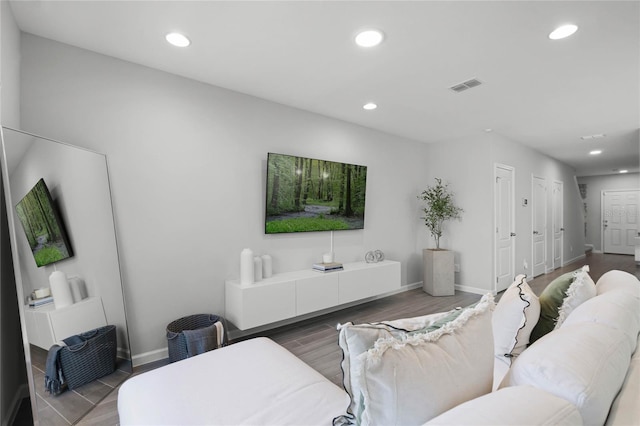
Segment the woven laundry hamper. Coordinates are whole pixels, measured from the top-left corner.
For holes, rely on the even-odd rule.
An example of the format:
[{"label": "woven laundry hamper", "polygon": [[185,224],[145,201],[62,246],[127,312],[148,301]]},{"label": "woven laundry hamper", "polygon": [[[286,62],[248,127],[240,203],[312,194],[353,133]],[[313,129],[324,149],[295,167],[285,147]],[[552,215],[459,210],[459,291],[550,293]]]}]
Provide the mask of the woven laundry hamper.
[{"label": "woven laundry hamper", "polygon": [[205,328],[220,322],[223,327],[223,334],[222,341],[218,342],[218,348],[227,344],[227,331],[223,324],[223,318],[219,316],[211,314],[196,314],[180,318],[168,324],[166,330],[168,346],[169,360],[170,363],[182,360],[189,357],[186,338],[183,332],[186,330],[196,330],[201,328]]},{"label": "woven laundry hamper", "polygon": [[85,341],[80,343],[63,347],[59,353],[59,358],[64,379],[69,389],[74,389],[103,376],[113,373],[116,368],[117,345],[116,330],[116,325],[108,325],[82,333],[76,336]]}]

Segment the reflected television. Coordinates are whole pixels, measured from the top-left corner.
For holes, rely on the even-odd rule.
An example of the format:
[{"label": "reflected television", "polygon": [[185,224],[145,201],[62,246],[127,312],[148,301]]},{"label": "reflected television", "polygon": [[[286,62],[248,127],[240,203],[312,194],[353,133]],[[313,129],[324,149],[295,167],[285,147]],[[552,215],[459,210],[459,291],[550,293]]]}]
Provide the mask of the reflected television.
[{"label": "reflected television", "polygon": [[364,229],[367,166],[358,165],[273,153],[268,153],[267,166],[266,189],[265,234]]},{"label": "reflected television", "polygon": [[37,266],[39,267],[63,260],[74,255],[64,226],[44,179],[40,179],[36,184],[22,199],[15,207]]}]

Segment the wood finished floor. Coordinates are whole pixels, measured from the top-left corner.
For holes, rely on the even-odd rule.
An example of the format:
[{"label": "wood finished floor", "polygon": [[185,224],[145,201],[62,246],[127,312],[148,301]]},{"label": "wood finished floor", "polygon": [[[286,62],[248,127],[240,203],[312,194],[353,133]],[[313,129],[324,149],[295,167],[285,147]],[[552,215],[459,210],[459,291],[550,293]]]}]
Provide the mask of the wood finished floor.
[{"label": "wood finished floor", "polygon": [[[439,297],[429,296],[420,289],[415,289],[291,325],[263,332],[249,337],[264,336],[269,337],[286,348],[337,385],[341,386],[342,374],[340,367],[342,356],[341,351],[337,344],[336,324],[351,321],[357,323],[396,319],[421,315],[449,310],[459,306],[466,306],[480,299],[480,295],[456,291],[455,296]],[[605,272],[612,269],[624,270],[633,274],[640,279],[640,272],[632,256],[620,255],[589,254],[587,258],[533,279],[528,282],[538,296],[552,280],[561,274],[572,271],[585,264],[590,264],[590,276],[596,281]],[[79,425],[117,425],[119,421],[117,410],[117,391],[110,393],[96,408],[80,421]],[[163,360],[134,369],[134,375],[165,365],[167,361]]]}]

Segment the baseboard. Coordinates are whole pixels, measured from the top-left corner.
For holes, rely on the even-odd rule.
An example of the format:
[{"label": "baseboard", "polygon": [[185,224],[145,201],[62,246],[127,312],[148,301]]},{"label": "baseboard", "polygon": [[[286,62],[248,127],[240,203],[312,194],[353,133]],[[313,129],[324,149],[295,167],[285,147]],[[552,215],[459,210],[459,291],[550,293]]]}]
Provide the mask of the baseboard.
[{"label": "baseboard", "polygon": [[488,292],[492,292],[495,296],[495,292],[492,290],[485,289],[479,288],[463,285],[455,284],[455,288],[456,290],[470,293],[474,294],[483,295],[487,293]]},{"label": "baseboard", "polygon": [[586,258],[586,254],[582,254],[572,259],[565,261],[562,265],[563,267],[570,264],[581,260]]},{"label": "baseboard", "polygon": [[167,347],[159,349],[132,356],[132,365],[134,368],[139,366],[153,362],[158,361],[165,359],[169,357]]},{"label": "baseboard", "polygon": [[21,385],[20,385],[14,396],[13,401],[12,399],[9,412],[9,416],[2,421],[2,426],[6,426],[13,425],[17,414],[20,408],[22,401],[30,396],[29,391],[28,384],[26,383]]},{"label": "baseboard", "polygon": [[117,357],[120,358],[125,359],[129,359],[130,357],[130,351],[124,348],[118,347],[117,350]]}]

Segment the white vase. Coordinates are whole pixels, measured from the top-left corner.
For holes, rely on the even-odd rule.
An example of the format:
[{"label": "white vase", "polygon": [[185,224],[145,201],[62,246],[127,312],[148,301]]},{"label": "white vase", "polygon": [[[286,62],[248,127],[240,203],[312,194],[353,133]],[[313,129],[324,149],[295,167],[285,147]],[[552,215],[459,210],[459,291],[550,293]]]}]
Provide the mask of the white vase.
[{"label": "white vase", "polygon": [[240,268],[240,280],[241,284],[252,284],[254,281],[254,271],[253,254],[252,249],[246,248],[241,251]]},{"label": "white vase", "polygon": [[261,257],[260,257],[255,256],[253,260],[254,268],[254,279],[256,282],[262,280],[262,261]]},{"label": "white vase", "polygon": [[65,273],[61,271],[53,271],[50,276],[49,279],[51,291],[54,301],[55,308],[58,309],[74,304],[72,293]]}]

